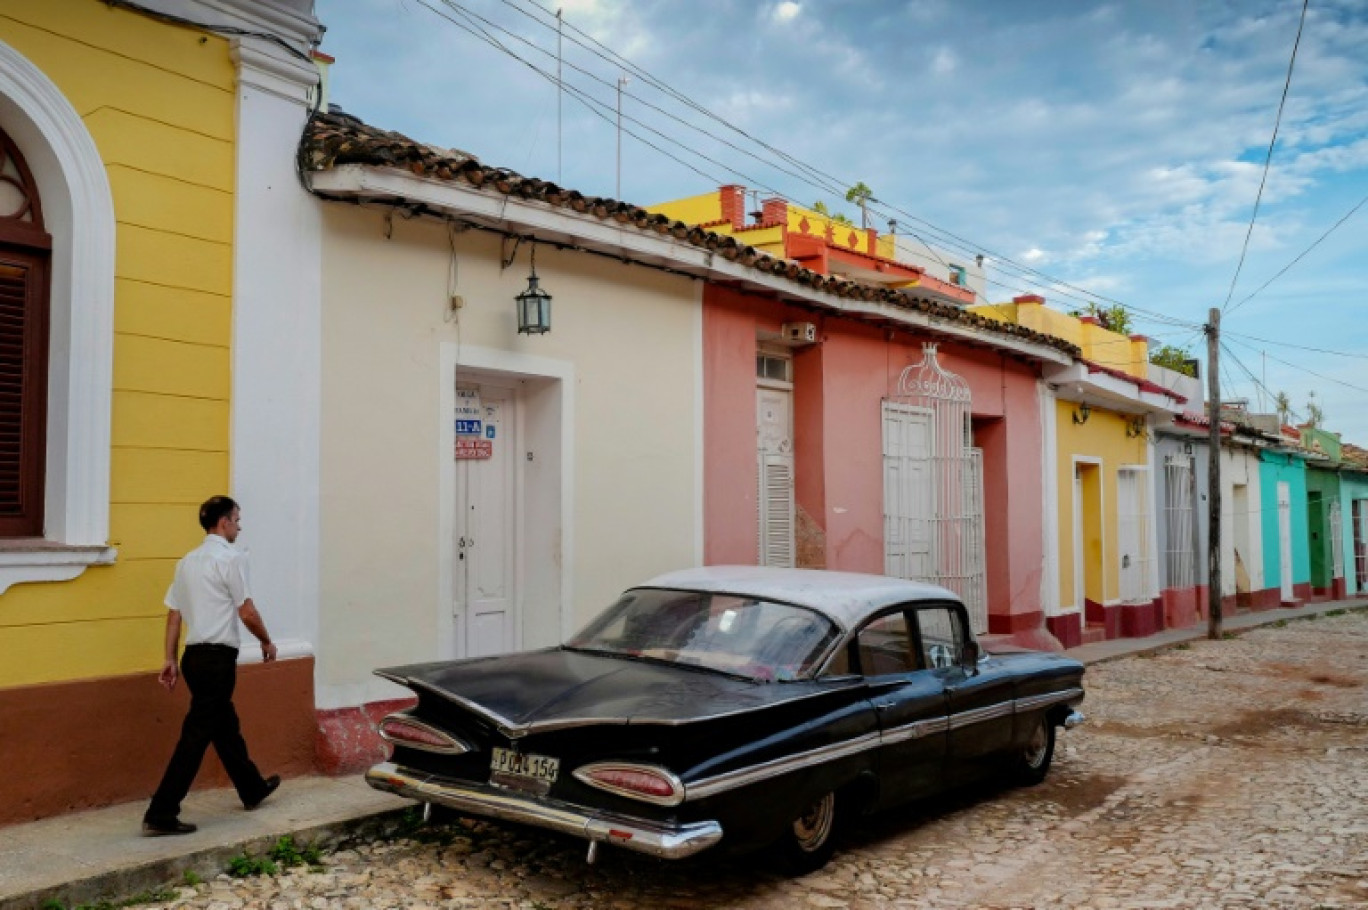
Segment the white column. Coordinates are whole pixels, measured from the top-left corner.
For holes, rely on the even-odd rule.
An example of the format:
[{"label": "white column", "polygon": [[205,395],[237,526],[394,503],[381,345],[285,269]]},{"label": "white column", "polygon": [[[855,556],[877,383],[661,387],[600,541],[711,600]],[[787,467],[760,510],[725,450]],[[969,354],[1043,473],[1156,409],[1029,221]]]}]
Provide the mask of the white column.
[{"label": "white column", "polygon": [[1038,395],[1041,414],[1043,452],[1042,467],[1042,523],[1044,564],[1041,579],[1041,600],[1046,617],[1060,615],[1060,593],[1059,506],[1056,407],[1056,396],[1048,383],[1041,380],[1038,384]]},{"label": "white column", "polygon": [[233,304],[232,495],[242,504],[244,527],[241,542],[251,548],[253,592],[284,658],[312,654],[318,638],[321,315],[321,261],[320,218],[316,200],[302,188],[295,172],[296,149],[308,114],[308,91],[319,81],[316,67],[258,39],[244,38],[234,41],[234,57],[238,65],[235,260]]}]

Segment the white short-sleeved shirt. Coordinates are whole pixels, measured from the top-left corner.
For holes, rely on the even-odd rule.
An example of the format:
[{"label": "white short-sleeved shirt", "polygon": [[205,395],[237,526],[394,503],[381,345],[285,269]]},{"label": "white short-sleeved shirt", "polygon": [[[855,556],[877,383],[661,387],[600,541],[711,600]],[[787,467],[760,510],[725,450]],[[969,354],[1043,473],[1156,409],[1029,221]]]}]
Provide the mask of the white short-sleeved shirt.
[{"label": "white short-sleeved shirt", "polygon": [[181,613],[187,630],[185,644],[221,644],[238,648],[238,609],[251,597],[247,554],[217,534],[208,534],[201,545],[182,558],[177,565],[174,579],[165,599],[166,606]]}]

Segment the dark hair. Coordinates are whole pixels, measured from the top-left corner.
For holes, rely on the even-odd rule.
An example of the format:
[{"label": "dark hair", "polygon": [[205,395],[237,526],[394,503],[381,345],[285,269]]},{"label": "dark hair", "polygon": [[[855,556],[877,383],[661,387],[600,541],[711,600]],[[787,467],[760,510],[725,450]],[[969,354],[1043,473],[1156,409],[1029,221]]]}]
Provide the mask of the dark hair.
[{"label": "dark hair", "polygon": [[230,497],[223,495],[216,495],[207,500],[199,507],[199,523],[206,532],[211,532],[223,518],[230,516],[234,510],[239,508],[238,504]]}]

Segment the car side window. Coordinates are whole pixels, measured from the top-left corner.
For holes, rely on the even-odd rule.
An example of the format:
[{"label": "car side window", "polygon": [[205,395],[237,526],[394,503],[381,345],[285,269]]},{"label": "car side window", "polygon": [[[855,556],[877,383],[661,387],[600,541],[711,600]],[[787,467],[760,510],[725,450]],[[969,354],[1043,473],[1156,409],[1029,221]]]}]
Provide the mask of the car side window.
[{"label": "car side window", "polygon": [[861,672],[866,676],[876,676],[906,673],[918,669],[905,613],[899,612],[876,619],[860,631],[857,640],[857,650]]},{"label": "car side window", "polygon": [[950,607],[929,607],[915,611],[919,632],[921,655],[925,666],[932,669],[956,666],[963,650],[962,629],[957,614]]}]

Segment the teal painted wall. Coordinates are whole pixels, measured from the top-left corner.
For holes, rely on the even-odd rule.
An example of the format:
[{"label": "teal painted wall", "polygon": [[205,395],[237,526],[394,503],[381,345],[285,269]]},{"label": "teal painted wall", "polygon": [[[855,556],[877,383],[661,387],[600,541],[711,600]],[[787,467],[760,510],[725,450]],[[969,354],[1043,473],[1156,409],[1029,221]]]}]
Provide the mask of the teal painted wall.
[{"label": "teal painted wall", "polygon": [[1343,524],[1343,546],[1347,594],[1368,594],[1368,585],[1360,585],[1356,576],[1353,525],[1353,501],[1364,500],[1365,525],[1368,525],[1368,474],[1363,474],[1347,472],[1341,475],[1342,516]]},{"label": "teal painted wall", "polygon": [[1292,572],[1294,585],[1310,583],[1310,559],[1307,514],[1306,475],[1305,461],[1293,454],[1262,452],[1261,456],[1260,477],[1261,503],[1261,525],[1263,544],[1265,588],[1278,588],[1282,585],[1278,531],[1277,482],[1288,482],[1291,507],[1290,521],[1291,527]]}]

